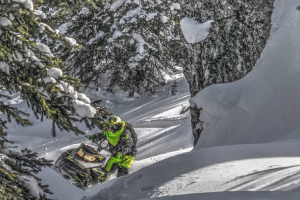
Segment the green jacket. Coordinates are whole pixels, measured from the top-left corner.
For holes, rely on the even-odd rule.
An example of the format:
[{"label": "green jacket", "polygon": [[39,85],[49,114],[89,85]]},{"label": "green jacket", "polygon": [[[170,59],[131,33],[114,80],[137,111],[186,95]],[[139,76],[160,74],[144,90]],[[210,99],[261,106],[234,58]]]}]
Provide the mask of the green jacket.
[{"label": "green jacket", "polygon": [[109,142],[109,145],[111,150],[114,154],[118,152],[120,152],[124,157],[124,155],[128,155],[135,156],[137,152],[136,150],[137,136],[131,124],[123,122],[122,127],[120,130],[115,133],[112,133],[108,131],[103,133]]}]

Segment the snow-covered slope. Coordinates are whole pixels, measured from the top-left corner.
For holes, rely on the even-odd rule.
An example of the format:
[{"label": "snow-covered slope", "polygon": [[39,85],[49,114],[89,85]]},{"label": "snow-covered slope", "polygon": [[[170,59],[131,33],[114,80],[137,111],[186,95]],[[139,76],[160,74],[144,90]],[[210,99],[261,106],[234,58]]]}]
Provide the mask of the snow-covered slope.
[{"label": "snow-covered slope", "polygon": [[277,0],[275,3],[275,9],[272,18],[273,28],[272,26],[271,35],[263,52],[254,69],[246,76],[241,80],[228,84],[214,85],[207,88],[202,91],[195,97],[191,99],[190,103],[204,109],[201,113],[200,120],[204,122],[204,130],[197,148],[201,148],[220,145],[225,145],[245,143],[259,143],[279,140],[283,137],[298,138],[300,135],[300,125],[299,121],[300,117],[300,58],[299,54],[300,50],[300,13],[296,9],[300,2],[296,0],[291,0],[283,1]]},{"label": "snow-covered slope", "polygon": [[[94,200],[98,199],[113,200],[118,199],[125,200],[129,199],[131,200],[157,197],[192,194],[199,193],[245,191],[298,191],[300,187],[299,173],[300,169],[300,158],[298,157],[300,149],[299,140],[295,142],[291,141],[265,144],[221,146],[196,150],[167,159],[142,169],[128,176],[121,178],[110,187],[104,190],[98,194],[88,199]],[[231,200],[230,195],[225,195],[222,199]],[[182,200],[189,198],[182,196]],[[215,198],[222,196],[220,193]],[[201,200],[201,194],[197,197]],[[290,198],[293,200],[298,198]],[[242,197],[238,194],[237,197]]]},{"label": "snow-covered slope", "polygon": [[[109,111],[119,116],[124,120],[133,124],[138,135],[138,154],[130,172],[136,171],[142,168],[170,157],[190,151],[193,143],[193,139],[191,132],[190,118],[189,113],[180,116],[181,105],[187,105],[190,97],[188,90],[188,85],[182,74],[182,70],[178,69],[177,79],[179,91],[177,95],[169,95],[168,92],[171,88],[171,81],[164,86],[158,89],[156,95],[144,95],[139,98],[128,98],[128,93],[117,91],[111,94],[110,93],[92,90],[85,91],[92,100],[102,99]],[[36,119],[24,100],[20,99],[19,94],[4,94],[11,96],[11,100],[3,100],[7,103],[31,114],[29,120],[33,122],[33,126],[25,127],[20,127],[14,122],[8,123],[9,139],[15,142],[14,146],[19,146],[13,150],[28,148],[39,153],[39,156],[55,161],[62,153],[71,148],[76,148],[83,142],[87,143],[89,142],[83,135],[77,136],[71,133],[57,131],[57,135],[54,139],[51,133],[52,122],[46,119],[42,122]],[[38,176],[43,179],[42,183],[49,185],[49,189],[55,194],[48,196],[53,199],[64,200],[78,200],[85,196],[91,195],[112,184],[116,179],[85,191],[78,188],[71,184],[53,170],[46,167]],[[89,135],[99,131],[98,129],[90,130],[86,130],[85,125],[77,123],[77,125]]]},{"label": "snow-covered slope", "polygon": [[[240,199],[281,199],[298,200],[300,195],[299,191],[300,185],[299,173],[300,169],[300,127],[299,122],[300,92],[298,85],[300,81],[299,53],[300,31],[300,12],[296,10],[299,0],[276,0],[273,18],[273,27],[271,36],[261,58],[252,72],[239,81],[228,84],[210,86],[192,99],[191,103],[203,108],[201,119],[204,123],[204,130],[196,149],[189,152],[192,142],[189,114],[182,116],[178,115],[182,104],[186,104],[189,97],[187,83],[181,78],[179,82],[179,94],[175,96],[168,96],[164,90],[156,96],[141,97],[135,100],[123,98],[123,93],[108,94],[104,92],[88,91],[90,97],[94,100],[101,98],[109,109],[124,120],[132,123],[137,131],[139,139],[138,147],[139,151],[137,158],[131,169],[131,174],[105,183],[84,191],[72,185],[48,167],[38,175],[43,178],[43,184],[49,184],[53,194],[51,198],[61,200],[78,200],[85,196],[86,200],[96,199],[115,200],[131,200],[161,197],[162,200],[192,199],[221,199],[225,200]],[[75,136],[69,133],[58,133],[55,139],[50,134],[51,122],[46,120],[43,124],[31,117],[35,126],[23,128],[18,127],[13,123],[9,124],[9,138],[22,148],[28,147],[50,159],[55,159],[64,151],[87,141],[83,136]],[[27,109],[25,104],[16,94],[9,103]],[[91,134],[99,130],[95,130],[85,132]]]},{"label": "snow-covered slope", "polygon": [[[271,36],[261,58],[252,72],[242,79],[234,83],[211,86],[199,93],[195,98],[191,99],[191,104],[203,109],[200,120],[204,122],[204,129],[196,149],[191,152],[175,156],[149,166],[118,180],[108,188],[86,199],[92,200],[101,199],[111,200],[144,199],[156,197],[164,197],[159,199],[259,199],[286,199],[295,200],[300,198],[298,192],[300,187],[299,174],[300,131],[299,118],[300,95],[299,91],[300,77],[299,57],[300,48],[299,44],[300,40],[300,13],[296,9],[300,1],[295,0],[284,1],[277,0],[274,5],[275,9],[273,15],[273,26]],[[253,193],[240,191],[260,191]]]}]

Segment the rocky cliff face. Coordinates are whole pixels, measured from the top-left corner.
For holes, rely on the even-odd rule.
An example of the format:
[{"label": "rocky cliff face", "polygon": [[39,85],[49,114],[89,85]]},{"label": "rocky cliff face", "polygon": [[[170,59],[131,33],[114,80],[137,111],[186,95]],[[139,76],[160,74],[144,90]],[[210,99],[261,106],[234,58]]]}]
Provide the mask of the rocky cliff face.
[{"label": "rocky cliff face", "polygon": [[[254,0],[250,1],[246,0],[192,0],[181,3],[183,7],[182,12],[182,17],[194,17],[197,21],[202,22],[209,20],[215,21],[212,25],[209,36],[202,42],[195,44],[185,44],[185,48],[182,48],[186,65],[184,66],[184,73],[189,83],[191,95],[194,96],[202,89],[212,84],[225,83],[237,80],[245,76],[255,65],[263,50],[270,35],[271,23],[271,17],[273,9],[273,4],[275,0]],[[201,133],[201,123],[199,120],[200,110],[193,108],[191,109],[193,132],[196,145]]]}]

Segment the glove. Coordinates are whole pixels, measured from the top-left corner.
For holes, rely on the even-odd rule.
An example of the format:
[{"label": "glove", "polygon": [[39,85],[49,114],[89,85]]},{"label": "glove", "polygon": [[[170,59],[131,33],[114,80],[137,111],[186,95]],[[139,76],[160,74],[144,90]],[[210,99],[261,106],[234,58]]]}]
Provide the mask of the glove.
[{"label": "glove", "polygon": [[116,157],[121,160],[122,156],[123,155],[119,152],[118,152]]},{"label": "glove", "polygon": [[95,135],[86,135],[85,137],[90,140],[92,141],[97,138],[96,137]]},{"label": "glove", "polygon": [[99,141],[104,137],[106,137],[104,135],[99,133],[95,133],[94,135],[86,135],[85,137],[93,142],[98,142]]},{"label": "glove", "polygon": [[122,154],[118,152],[116,156],[114,157],[110,157],[110,158],[107,163],[106,168],[105,166],[106,171],[110,171],[112,166],[114,165],[112,164],[116,164],[120,162],[121,162]]}]

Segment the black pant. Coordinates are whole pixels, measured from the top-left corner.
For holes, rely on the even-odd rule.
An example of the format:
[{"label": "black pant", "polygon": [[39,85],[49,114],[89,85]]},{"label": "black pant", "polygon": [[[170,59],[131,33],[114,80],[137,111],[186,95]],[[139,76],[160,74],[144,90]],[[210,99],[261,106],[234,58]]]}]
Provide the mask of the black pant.
[{"label": "black pant", "polygon": [[118,164],[113,164],[113,165],[111,169],[112,174],[113,173],[117,170],[118,170],[117,175],[117,177],[120,177],[128,174],[129,173],[128,169],[127,169],[123,167],[118,166]]}]

